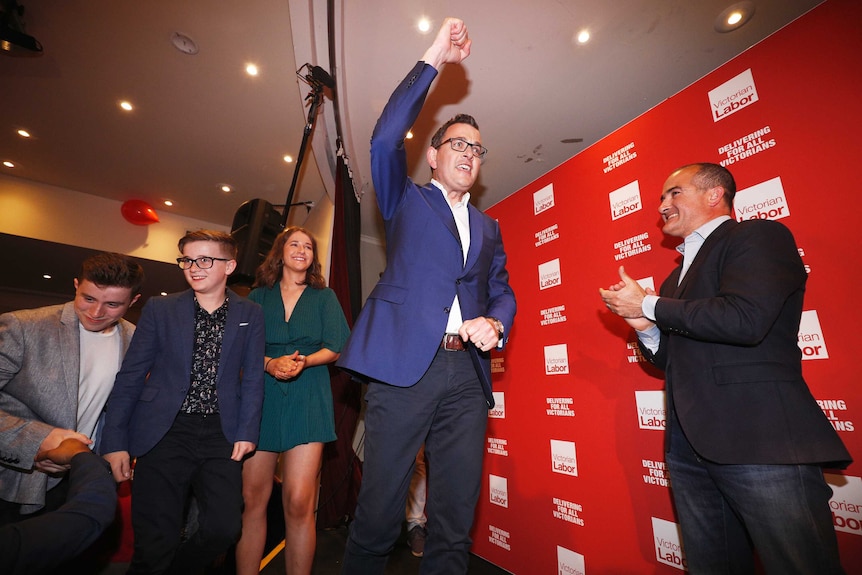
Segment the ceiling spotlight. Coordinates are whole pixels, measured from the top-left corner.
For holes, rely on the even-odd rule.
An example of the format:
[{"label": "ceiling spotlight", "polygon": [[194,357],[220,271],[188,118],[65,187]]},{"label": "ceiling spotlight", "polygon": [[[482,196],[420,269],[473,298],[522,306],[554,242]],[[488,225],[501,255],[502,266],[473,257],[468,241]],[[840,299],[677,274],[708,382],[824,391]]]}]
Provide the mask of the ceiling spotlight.
[{"label": "ceiling spotlight", "polygon": [[716,17],[714,24],[714,29],[720,33],[726,33],[738,29],[749,21],[755,12],[755,5],[753,1],[744,1],[735,3],[729,6]]},{"label": "ceiling spotlight", "polygon": [[28,131],[23,129],[19,129],[18,131],[17,129],[17,134],[24,138],[29,138],[32,136],[31,135]]},{"label": "ceiling spotlight", "polygon": [[590,33],[586,30],[581,30],[577,35],[577,42],[580,44],[584,44],[588,42],[590,38]]},{"label": "ceiling spotlight", "polygon": [[133,106],[130,102],[126,101],[122,101],[118,104],[123,110],[127,111],[131,111],[133,110]]},{"label": "ceiling spotlight", "polygon": [[245,69],[247,74],[251,76],[257,76],[259,72],[258,68],[255,64],[251,63],[247,64]]},{"label": "ceiling spotlight", "polygon": [[8,168],[14,168],[15,166],[16,165],[12,162],[7,160],[8,161],[3,161],[3,165]]},{"label": "ceiling spotlight", "polygon": [[418,30],[424,34],[425,33],[429,32],[431,28],[431,24],[430,20],[426,18],[419,19],[417,26]]},{"label": "ceiling spotlight", "polygon": [[164,205],[169,207],[173,206],[173,202],[170,200],[165,200],[164,203]]},{"label": "ceiling spotlight", "polygon": [[0,17],[0,53],[11,56],[37,56],[42,54],[43,47],[37,39],[25,33],[25,25],[23,19],[24,7],[19,5],[16,0],[1,0],[0,5],[1,12]]},{"label": "ceiling spotlight", "polygon": [[233,191],[233,189],[230,185],[226,184],[221,184],[220,183],[219,188],[222,192],[229,193]]},{"label": "ceiling spotlight", "polygon": [[294,160],[292,156],[290,155],[285,155],[283,158],[283,160],[287,163],[292,163]]}]

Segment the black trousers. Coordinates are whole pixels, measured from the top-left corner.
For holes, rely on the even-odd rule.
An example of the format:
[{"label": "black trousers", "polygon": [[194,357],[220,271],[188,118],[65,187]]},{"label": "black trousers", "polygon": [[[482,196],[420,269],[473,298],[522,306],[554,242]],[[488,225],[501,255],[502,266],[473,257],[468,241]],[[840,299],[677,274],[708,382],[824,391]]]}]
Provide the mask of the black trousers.
[{"label": "black trousers", "polygon": [[466,573],[472,541],[469,534],[481,486],[483,457],[488,408],[476,371],[467,352],[439,350],[425,375],[412,387],[403,388],[380,383],[371,383],[366,394],[367,408],[365,419],[366,434],[362,481],[355,517],[346,546],[342,575],[381,575],[398,536],[405,516],[405,503],[417,451],[424,442],[427,465],[428,498],[426,502],[427,538],[420,570],[422,574],[456,575]]},{"label": "black trousers", "polygon": [[[137,459],[132,486],[132,523],[134,534],[134,553],[128,573],[137,575],[166,573],[189,574],[200,572],[238,539],[241,529],[242,496],[241,463],[230,459],[233,447],[225,438],[218,415],[192,415],[180,413],[167,434],[151,451]],[[193,494],[198,507],[198,530],[185,541],[181,540],[189,499]]]}]

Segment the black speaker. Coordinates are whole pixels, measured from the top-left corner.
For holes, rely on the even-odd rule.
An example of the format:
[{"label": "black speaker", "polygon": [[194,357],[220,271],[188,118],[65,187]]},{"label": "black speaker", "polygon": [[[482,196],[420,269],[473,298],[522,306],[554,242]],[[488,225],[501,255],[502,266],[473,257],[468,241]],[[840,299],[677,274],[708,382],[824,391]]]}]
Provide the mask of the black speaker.
[{"label": "black speaker", "polygon": [[230,283],[251,285],[254,281],[256,268],[262,263],[273,244],[275,239],[282,229],[282,215],[273,205],[266,201],[258,198],[244,202],[235,213],[231,229],[231,235],[238,243],[237,267],[231,276]]}]

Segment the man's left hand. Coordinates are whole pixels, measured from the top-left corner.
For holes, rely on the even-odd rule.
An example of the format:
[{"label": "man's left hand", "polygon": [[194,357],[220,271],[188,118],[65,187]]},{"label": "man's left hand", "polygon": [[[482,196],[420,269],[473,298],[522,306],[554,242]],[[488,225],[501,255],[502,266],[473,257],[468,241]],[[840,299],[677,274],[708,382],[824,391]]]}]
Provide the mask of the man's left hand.
[{"label": "man's left hand", "polygon": [[246,455],[251,453],[255,450],[256,446],[254,443],[246,441],[238,441],[234,443],[231,459],[235,461],[241,461]]},{"label": "man's left hand", "polygon": [[477,317],[463,322],[459,329],[458,333],[465,342],[470,340],[480,351],[488,351],[496,347],[499,340],[495,324],[491,319],[484,317]]}]

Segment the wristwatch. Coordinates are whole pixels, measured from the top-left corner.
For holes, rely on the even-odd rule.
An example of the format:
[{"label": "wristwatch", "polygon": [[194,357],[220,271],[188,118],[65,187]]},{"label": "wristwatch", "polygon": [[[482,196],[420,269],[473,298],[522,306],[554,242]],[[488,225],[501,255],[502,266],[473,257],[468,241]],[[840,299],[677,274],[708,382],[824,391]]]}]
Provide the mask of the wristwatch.
[{"label": "wristwatch", "polygon": [[504,331],[504,326],[501,321],[497,318],[493,317],[486,318],[493,324],[497,332],[497,336],[499,341],[503,341]]}]

